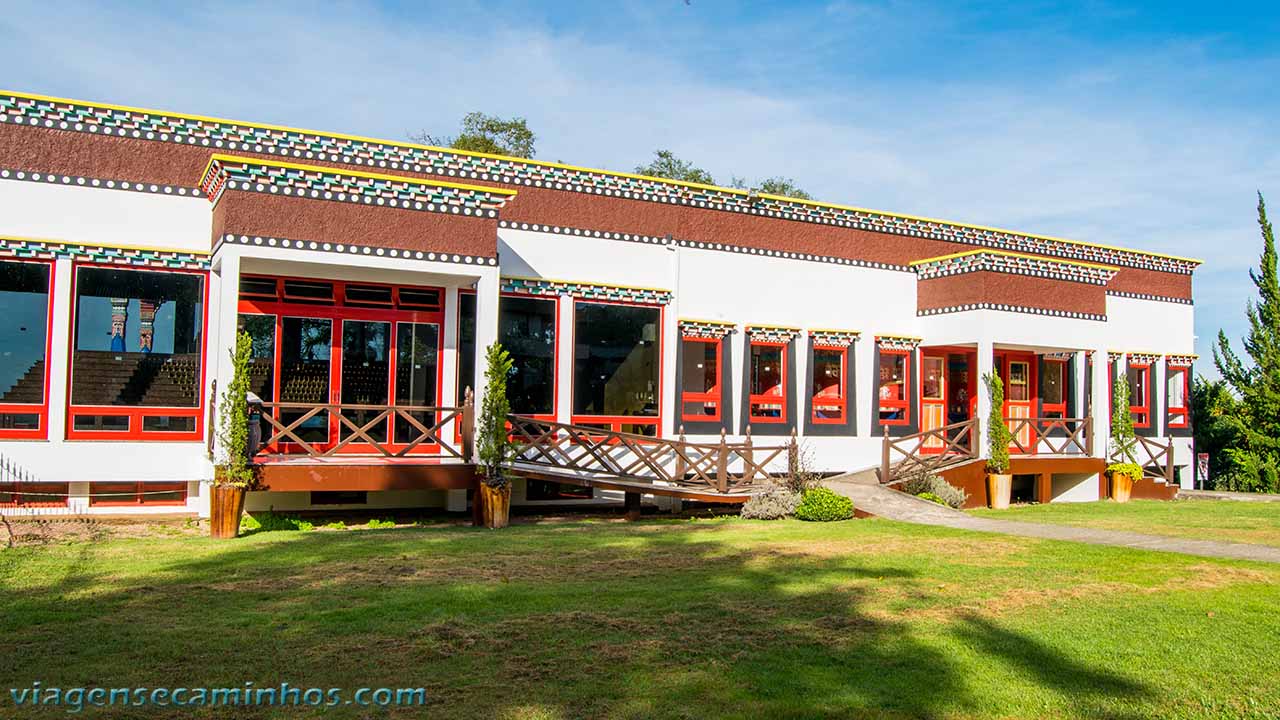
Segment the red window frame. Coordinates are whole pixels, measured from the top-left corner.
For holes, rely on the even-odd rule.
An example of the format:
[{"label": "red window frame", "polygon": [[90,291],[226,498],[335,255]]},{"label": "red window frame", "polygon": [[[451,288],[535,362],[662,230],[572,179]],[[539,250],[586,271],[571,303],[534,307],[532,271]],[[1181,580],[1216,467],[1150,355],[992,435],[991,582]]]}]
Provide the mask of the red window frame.
[{"label": "red window frame", "polygon": [[577,372],[576,367],[571,368],[570,412],[570,424],[618,432],[636,433],[634,427],[630,430],[623,429],[627,426],[653,427],[653,438],[662,436],[663,403],[665,376],[665,359],[663,350],[664,330],[666,323],[666,306],[643,303],[600,300],[571,296],[566,301],[573,303],[573,328],[572,343],[576,346],[578,334],[577,304],[618,305],[658,309],[659,313],[658,326],[655,331],[658,342],[658,385],[655,392],[657,411],[657,415],[643,416],[581,415],[572,412],[573,406],[573,392],[572,383],[576,381]]},{"label": "red window frame", "polygon": [[[499,305],[501,305],[501,298],[508,297],[534,300],[552,303],[555,309],[554,318],[554,328],[555,340],[553,348],[552,406],[551,413],[538,413],[526,416],[540,421],[553,422],[557,420],[560,403],[559,393],[560,375],[560,341],[561,329],[560,324],[561,300],[560,296],[541,296],[516,293],[500,293]],[[483,379],[484,369],[477,367],[477,383]],[[500,327],[501,306],[498,311]],[[459,307],[459,320],[461,311]]]},{"label": "red window frame", "polygon": [[[68,350],[68,367],[66,409],[67,426],[65,435],[67,440],[175,442],[203,440],[205,431],[205,393],[209,363],[207,354],[210,272],[202,270],[163,269],[148,267],[128,267],[103,263],[75,262],[72,267],[70,323]],[[191,407],[131,406],[111,406],[76,405],[72,403],[72,394],[78,313],[77,285],[80,268],[93,268],[194,275],[199,276],[202,280],[201,344],[198,352],[201,368],[197,386],[197,404]],[[128,430],[75,430],[75,419],[80,416],[127,417]],[[193,417],[194,426],[193,431],[173,431],[143,430],[144,420],[148,417]]]},{"label": "red window frame", "polygon": [[[687,344],[704,345],[710,344],[714,346],[715,362],[715,384],[712,389],[705,392],[690,392],[681,390],[680,407],[681,422],[719,423],[723,418],[722,366],[722,349],[723,343],[721,338],[707,338],[681,337],[682,349],[681,347],[682,359],[688,350]],[[686,414],[686,404],[714,405],[715,410],[714,414]],[[705,352],[705,348],[698,347],[699,351]]]},{"label": "red window frame", "polygon": [[[815,358],[818,352],[831,352],[838,353],[840,357],[839,392],[837,396],[829,396],[811,395],[811,405],[810,414],[811,422],[818,424],[831,424],[840,425],[846,423],[848,419],[847,399],[848,395],[847,385],[848,369],[848,347],[832,345],[814,345],[813,350]],[[818,417],[819,404],[825,408],[838,408],[839,417]]]},{"label": "red window frame", "polygon": [[[21,482],[0,483],[0,493],[9,494],[11,499],[7,501],[0,501],[0,508],[23,508],[64,507],[68,506],[69,483]],[[31,495],[31,500],[26,499],[26,495]]]},{"label": "red window frame", "polygon": [[[1167,405],[1167,428],[1189,428],[1190,412],[1191,386],[1190,378],[1191,374],[1191,367],[1186,365],[1179,365],[1169,364],[1166,368],[1166,374],[1176,371],[1182,372],[1183,398],[1183,405],[1178,407]],[[1168,379],[1166,375],[1166,405],[1168,402]]]},{"label": "red window frame", "polygon": [[[886,356],[901,356],[903,360],[902,397],[897,399],[883,397],[881,391],[884,386],[882,379],[877,376],[876,396],[878,400],[878,421],[881,426],[888,426],[909,425],[911,421],[910,417],[911,379],[911,368],[912,350],[888,349],[882,348],[878,350],[879,368],[882,372],[885,365],[884,361]],[[882,415],[887,412],[897,412],[901,411],[902,416],[898,419],[887,419]]]},{"label": "red window frame", "polygon": [[[96,482],[90,483],[89,507],[133,507],[137,506],[172,507],[179,507],[187,505],[188,487],[187,482]],[[182,492],[182,500],[155,499],[158,493]]]},{"label": "red window frame", "polygon": [[[766,393],[752,394],[748,385],[748,419],[749,423],[784,424],[788,422],[787,413],[787,392],[789,377],[789,371],[787,353],[788,343],[751,340],[748,345],[747,360],[748,384],[750,380],[752,356],[751,350],[756,347],[770,347],[779,349],[780,367],[778,387],[780,394]],[[780,408],[777,417],[757,415],[755,409],[757,405],[776,405]]]},{"label": "red window frame", "polygon": [[50,393],[50,357],[52,352],[53,326],[53,302],[55,297],[56,279],[56,269],[55,262],[50,260],[30,260],[23,258],[7,258],[0,258],[6,262],[19,262],[45,265],[48,269],[48,279],[46,310],[46,341],[44,351],[44,370],[42,400],[40,404],[30,403],[0,403],[0,414],[38,415],[38,427],[34,429],[11,429],[0,428],[0,439],[48,440],[49,401]]},{"label": "red window frame", "polygon": [[[283,319],[287,317],[328,320],[334,324],[331,329],[328,403],[340,405],[343,358],[341,322],[346,321],[388,322],[391,326],[388,350],[388,398],[394,402],[394,383],[396,375],[396,326],[401,323],[437,325],[437,407],[447,407],[442,396],[443,364],[439,359],[443,352],[445,324],[444,289],[431,286],[422,287],[440,291],[441,303],[438,309],[428,310],[345,304],[346,285],[392,287],[398,301],[400,285],[366,282],[350,282],[336,279],[280,277],[275,279],[278,283],[277,300],[258,295],[238,296],[237,315],[245,314],[273,316],[275,323],[273,386],[277,395],[282,386],[280,338],[283,332]],[[283,282],[292,280],[329,283],[333,286],[333,302],[298,302],[284,299]],[[324,449],[342,441],[340,423],[330,417],[327,441],[312,445]],[[338,451],[337,455],[365,455],[371,452],[369,443],[351,442]],[[303,450],[295,443],[279,443],[263,448],[267,453],[292,454]],[[409,451],[411,455],[439,453],[441,449],[440,444],[423,442]],[[387,428],[387,441],[378,444],[390,451],[402,450],[407,444],[394,442],[393,428]],[[253,273],[241,277],[263,278]],[[266,402],[274,402],[276,398],[262,398]],[[442,438],[448,432],[441,429]]]},{"label": "red window frame", "polygon": [[1132,370],[1141,370],[1143,375],[1143,391],[1141,404],[1134,404],[1135,399],[1133,389],[1130,387],[1130,410],[1135,428],[1147,428],[1151,427],[1150,397],[1151,393],[1150,383],[1151,379],[1151,365],[1147,363],[1131,363],[1126,366],[1126,381],[1128,376],[1128,372]]},{"label": "red window frame", "polygon": [[[1069,395],[1068,366],[1067,360],[1045,358],[1044,363],[1046,370],[1052,363],[1059,367],[1060,389],[1060,403],[1053,403],[1045,402],[1043,397],[1044,393],[1041,390],[1042,413],[1043,417],[1051,417],[1066,418]],[[1042,385],[1044,380],[1043,375],[1040,379]],[[1055,417],[1050,413],[1058,413]]]}]

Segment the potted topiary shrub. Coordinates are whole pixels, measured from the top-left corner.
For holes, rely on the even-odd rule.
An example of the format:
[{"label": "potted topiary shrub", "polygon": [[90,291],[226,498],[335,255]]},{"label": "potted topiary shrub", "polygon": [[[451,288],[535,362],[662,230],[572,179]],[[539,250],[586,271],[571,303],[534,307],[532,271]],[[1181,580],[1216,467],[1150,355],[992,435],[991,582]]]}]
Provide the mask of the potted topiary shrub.
[{"label": "potted topiary shrub", "polygon": [[1134,432],[1130,407],[1130,388],[1126,377],[1117,377],[1113,384],[1113,403],[1111,423],[1111,462],[1105,470],[1109,480],[1110,496],[1115,502],[1124,503],[1130,499],[1133,486],[1142,476],[1142,467],[1136,463],[1136,438]]},{"label": "potted topiary shrub", "polygon": [[217,446],[211,490],[210,529],[212,537],[226,539],[238,536],[247,490],[253,485],[255,474],[249,456],[249,417],[247,397],[249,393],[249,369],[252,341],[248,333],[242,332],[237,335],[235,348],[230,352],[233,370],[231,379],[222,395],[218,409]]},{"label": "potted topiary shrub", "polygon": [[478,467],[480,478],[475,498],[483,525],[493,529],[507,527],[509,520],[511,486],[506,467],[511,458],[512,450],[506,423],[510,409],[507,393],[507,380],[513,366],[509,353],[496,341],[486,349],[486,387],[479,416],[477,437]]},{"label": "potted topiary shrub", "polygon": [[983,376],[988,392],[991,406],[988,421],[988,434],[989,450],[986,464],[988,499],[989,507],[993,509],[1005,509],[1009,507],[1012,487],[1012,475],[1010,471],[1009,445],[1012,438],[1003,416],[1004,394],[1004,384],[996,371]]}]

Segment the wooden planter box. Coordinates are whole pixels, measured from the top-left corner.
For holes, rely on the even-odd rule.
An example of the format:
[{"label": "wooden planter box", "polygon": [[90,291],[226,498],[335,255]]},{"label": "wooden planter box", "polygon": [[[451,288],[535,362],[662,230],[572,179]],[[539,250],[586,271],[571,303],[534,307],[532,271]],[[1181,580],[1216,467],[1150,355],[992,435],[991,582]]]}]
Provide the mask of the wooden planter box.
[{"label": "wooden planter box", "polygon": [[228,539],[237,537],[243,512],[246,493],[246,489],[242,488],[215,485],[211,486],[210,531],[211,537],[222,539]]},{"label": "wooden planter box", "polygon": [[500,489],[496,489],[480,480],[475,496],[477,507],[478,525],[492,529],[508,527],[510,506],[511,488],[510,483]]}]

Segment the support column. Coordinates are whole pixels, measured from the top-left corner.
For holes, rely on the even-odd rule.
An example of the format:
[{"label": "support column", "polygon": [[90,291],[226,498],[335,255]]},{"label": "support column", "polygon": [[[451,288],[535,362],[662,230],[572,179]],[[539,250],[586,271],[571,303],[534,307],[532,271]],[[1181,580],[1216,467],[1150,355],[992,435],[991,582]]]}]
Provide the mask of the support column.
[{"label": "support column", "polygon": [[1109,458],[1110,414],[1110,402],[1111,388],[1108,376],[1109,361],[1107,349],[1094,349],[1093,353],[1092,404],[1092,421],[1094,437],[1094,457]]},{"label": "support column", "polygon": [[990,340],[979,340],[977,344],[977,379],[978,393],[976,410],[979,421],[979,456],[985,458],[989,455],[988,449],[991,429],[988,420],[992,406],[990,395],[985,385],[983,378],[994,371],[994,343]]},{"label": "support column", "polygon": [[879,389],[878,378],[875,374],[876,344],[874,335],[868,334],[860,338],[854,345],[852,352],[854,360],[855,374],[854,381],[860,385],[857,389],[855,406],[857,437],[878,437],[873,430],[875,424],[871,419],[876,416],[879,397]]},{"label": "support column", "polygon": [[[443,406],[453,406],[462,396],[462,388],[458,388],[458,373],[459,351],[458,345],[459,331],[459,289],[455,287],[446,287],[444,297],[444,318],[440,354],[441,381],[437,404]],[[445,428],[446,432],[453,433],[454,428]]]},{"label": "support column", "polygon": [[641,494],[638,492],[625,492],[624,497],[625,516],[627,520],[639,520],[641,515]]},{"label": "support column", "polygon": [[70,392],[69,379],[69,359],[75,344],[74,331],[71,319],[73,299],[72,294],[72,281],[73,265],[71,259],[57,259],[53,268],[53,293],[50,326],[52,330],[51,354],[46,359],[49,374],[48,397],[47,438],[54,443],[61,442],[66,436],[68,396]]},{"label": "support column", "polygon": [[570,423],[572,412],[572,390],[575,353],[574,316],[574,302],[572,297],[557,297],[557,318],[556,387],[557,422]]},{"label": "support column", "polygon": [[477,421],[483,404],[483,398],[486,385],[485,375],[487,370],[486,357],[487,348],[497,340],[499,289],[499,278],[496,268],[489,272],[485,272],[476,280],[476,345],[475,349],[476,385],[474,389],[474,399]]}]

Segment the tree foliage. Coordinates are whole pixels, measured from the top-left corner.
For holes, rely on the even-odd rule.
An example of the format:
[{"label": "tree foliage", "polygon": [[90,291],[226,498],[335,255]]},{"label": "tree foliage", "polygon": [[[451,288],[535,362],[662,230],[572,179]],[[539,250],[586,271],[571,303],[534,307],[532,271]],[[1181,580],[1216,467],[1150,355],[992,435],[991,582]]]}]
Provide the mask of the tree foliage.
[{"label": "tree foliage", "polygon": [[1265,492],[1280,492],[1280,278],[1277,274],[1277,255],[1273,230],[1267,217],[1264,199],[1259,192],[1257,210],[1263,245],[1258,268],[1250,270],[1250,277],[1258,292],[1258,298],[1247,304],[1248,329],[1242,344],[1249,363],[1236,353],[1224,332],[1220,330],[1213,352],[1214,362],[1226,385],[1239,400],[1231,413],[1223,415],[1219,429],[1231,439],[1223,451],[1226,460],[1220,486],[1238,490]]},{"label": "tree foliage", "polygon": [[1112,386],[1112,407],[1110,429],[1110,458],[1114,461],[1108,467],[1108,471],[1130,475],[1135,480],[1142,477],[1142,467],[1136,463],[1136,439],[1133,424],[1131,405],[1131,391],[1127,377],[1117,373]]},{"label": "tree foliage", "polygon": [[536,136],[523,117],[505,119],[475,111],[464,116],[460,133],[454,137],[436,136],[423,132],[410,136],[413,141],[429,145],[448,147],[459,150],[488,153],[529,159],[534,157]]},{"label": "tree foliage", "polygon": [[998,373],[994,371],[982,377],[988,391],[991,405],[988,418],[988,440],[989,450],[986,468],[989,473],[996,474],[1008,473],[1010,467],[1009,446],[1012,439],[1012,435],[1003,417],[1004,405],[1004,384]]},{"label": "tree foliage", "polygon": [[507,382],[513,367],[512,359],[500,343],[495,342],[486,349],[485,389],[480,410],[477,434],[477,447],[482,475],[486,484],[496,488],[506,487],[507,481],[504,465],[510,461],[512,450],[506,425],[510,407],[507,392]]},{"label": "tree foliage", "polygon": [[220,471],[215,479],[216,483],[223,486],[246,488],[253,484],[254,474],[248,455],[248,411],[247,396],[250,391],[249,367],[252,354],[252,336],[242,331],[237,334],[235,347],[230,351],[233,372],[220,400],[217,436],[218,448],[216,468]]},{"label": "tree foliage", "polygon": [[1194,444],[1198,452],[1207,453],[1209,457],[1209,477],[1218,489],[1229,489],[1230,467],[1225,450],[1234,442],[1235,431],[1231,424],[1231,418],[1237,411],[1238,403],[1223,380],[1210,381],[1202,376],[1193,379],[1191,395],[1191,415],[1194,420],[1193,427]]},{"label": "tree foliage", "polygon": [[795,184],[794,180],[780,176],[763,179],[756,188],[762,193],[812,201],[813,197]]},{"label": "tree foliage", "polygon": [[710,185],[714,184],[714,180],[709,172],[675,156],[671,150],[660,149],[656,151],[654,159],[647,165],[637,166],[633,172],[647,176]]}]

